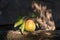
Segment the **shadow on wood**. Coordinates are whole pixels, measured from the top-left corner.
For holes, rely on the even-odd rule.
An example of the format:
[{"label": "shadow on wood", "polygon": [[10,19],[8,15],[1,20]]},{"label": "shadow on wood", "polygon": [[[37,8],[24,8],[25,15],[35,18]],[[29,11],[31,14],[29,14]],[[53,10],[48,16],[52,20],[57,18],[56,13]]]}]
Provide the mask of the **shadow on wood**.
[{"label": "shadow on wood", "polygon": [[52,36],[53,31],[52,33],[52,31],[48,31],[40,30],[30,33],[28,32],[24,32],[23,36],[20,31],[19,33],[19,30],[15,31],[11,30],[9,32],[8,30],[7,36],[7,40],[51,40]]}]

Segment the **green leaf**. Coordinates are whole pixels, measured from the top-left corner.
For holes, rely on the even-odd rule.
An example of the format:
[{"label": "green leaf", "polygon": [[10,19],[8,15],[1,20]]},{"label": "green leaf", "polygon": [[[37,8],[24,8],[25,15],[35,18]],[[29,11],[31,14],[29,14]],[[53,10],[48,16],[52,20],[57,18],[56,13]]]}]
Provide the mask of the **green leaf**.
[{"label": "green leaf", "polygon": [[37,22],[36,24],[37,28],[39,28],[39,24]]},{"label": "green leaf", "polygon": [[21,31],[22,34],[24,31],[25,23],[24,21],[23,23],[19,28]]},{"label": "green leaf", "polygon": [[20,21],[18,20],[22,19],[22,16],[18,16],[16,21]]},{"label": "green leaf", "polygon": [[36,15],[34,14],[30,15],[33,17],[36,17]]},{"label": "green leaf", "polygon": [[16,27],[22,24],[23,23],[23,19],[21,19],[15,23],[14,26],[15,27]]},{"label": "green leaf", "polygon": [[36,13],[32,13],[31,17],[36,17],[40,15],[37,11]]}]

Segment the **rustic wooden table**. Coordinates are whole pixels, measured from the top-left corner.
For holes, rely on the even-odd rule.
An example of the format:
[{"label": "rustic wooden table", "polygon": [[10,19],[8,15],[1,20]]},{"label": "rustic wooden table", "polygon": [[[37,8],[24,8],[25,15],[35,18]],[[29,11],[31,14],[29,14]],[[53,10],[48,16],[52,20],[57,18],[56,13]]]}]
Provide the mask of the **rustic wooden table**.
[{"label": "rustic wooden table", "polygon": [[[52,35],[51,33],[50,35],[51,31],[46,32],[48,31],[42,31],[43,32],[39,33],[41,31],[38,32],[39,31],[31,33],[27,32],[29,33],[24,32],[23,36],[21,33],[22,32],[17,31],[19,30],[15,31],[12,30],[8,31],[0,31],[0,40],[60,40],[59,36],[60,38],[60,30],[55,30],[53,33],[52,31]],[[45,33],[46,33],[46,34],[45,35]],[[49,35],[46,35],[47,34]]]}]

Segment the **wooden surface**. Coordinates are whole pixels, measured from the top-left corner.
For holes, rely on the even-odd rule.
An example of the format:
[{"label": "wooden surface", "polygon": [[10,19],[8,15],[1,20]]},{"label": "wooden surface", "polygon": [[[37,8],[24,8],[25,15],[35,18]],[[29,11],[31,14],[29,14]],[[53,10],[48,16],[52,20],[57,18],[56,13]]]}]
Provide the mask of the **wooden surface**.
[{"label": "wooden surface", "polygon": [[56,30],[53,32],[52,33],[50,36],[47,36],[47,35],[43,33],[43,30],[42,33],[36,32],[38,33],[34,35],[32,34],[26,35],[28,34],[22,35],[21,34],[19,31],[15,31],[11,30],[9,31],[0,31],[0,40],[43,40],[41,39],[46,40],[46,39],[49,40],[60,40],[59,36],[60,38],[60,30]]}]

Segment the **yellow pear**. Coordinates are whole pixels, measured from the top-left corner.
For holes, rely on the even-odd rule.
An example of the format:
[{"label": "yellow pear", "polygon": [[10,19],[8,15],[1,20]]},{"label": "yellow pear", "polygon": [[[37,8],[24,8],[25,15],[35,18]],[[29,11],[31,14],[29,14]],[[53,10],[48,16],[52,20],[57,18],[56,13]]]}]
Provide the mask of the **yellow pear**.
[{"label": "yellow pear", "polygon": [[28,31],[32,32],[35,31],[36,27],[34,21],[32,19],[28,19],[25,24],[25,30]]}]

